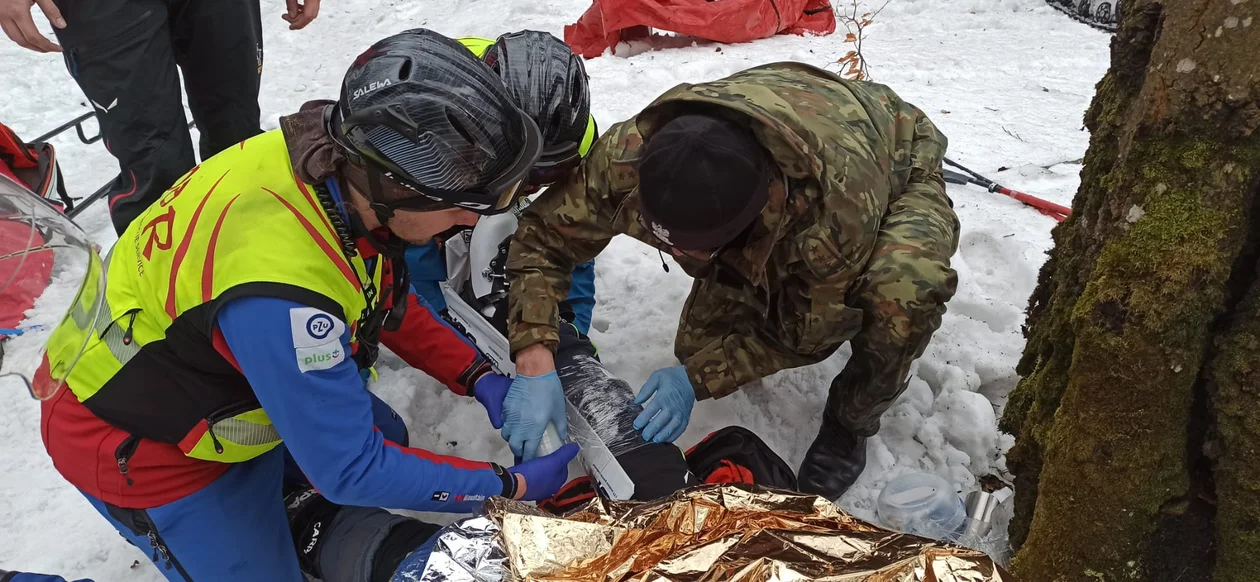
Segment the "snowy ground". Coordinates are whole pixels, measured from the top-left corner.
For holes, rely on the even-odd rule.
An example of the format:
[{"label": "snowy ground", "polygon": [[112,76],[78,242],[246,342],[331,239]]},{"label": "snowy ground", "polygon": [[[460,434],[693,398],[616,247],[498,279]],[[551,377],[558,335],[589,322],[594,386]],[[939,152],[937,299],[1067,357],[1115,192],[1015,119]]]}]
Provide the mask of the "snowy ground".
[{"label": "snowy ground", "polygon": [[[1013,187],[1068,205],[1077,186],[1079,166],[1061,162],[1080,159],[1088,144],[1081,117],[1107,64],[1107,36],[1057,13],[1040,0],[894,0],[868,29],[867,53],[873,76],[925,110],[950,139],[950,157]],[[1053,221],[1016,202],[974,187],[949,187],[964,228],[953,265],[959,272],[959,291],[901,400],[885,415],[882,431],[868,443],[869,467],[841,504],[860,516],[871,517],[876,494],[888,479],[916,469],[940,474],[966,491],[983,475],[1002,472],[1011,437],[997,433],[995,419],[1016,379],[1014,367],[1022,347],[1023,310],[1048,246]],[[372,41],[398,30],[424,26],[447,34],[491,36],[525,27],[558,34],[587,8],[588,0],[437,0],[426,2],[332,0],[324,3],[319,18],[306,31],[290,32],[280,18],[284,2],[264,0],[266,59],[261,103],[265,130],[308,99],[335,98],[344,67]],[[38,439],[38,405],[18,390],[4,390],[0,398],[0,566],[112,580],[161,580],[139,551],[127,545],[53,469]],[[674,363],[671,346],[677,319],[690,282],[680,268],[664,273],[654,251],[622,237],[600,256],[597,269],[598,300],[593,335],[610,370],[638,387],[654,369]],[[761,63],[790,59],[825,66],[848,51],[841,34],[823,38],[779,37],[731,47],[708,44],[661,50],[630,46],[632,56],[605,56],[588,62],[596,115],[603,127],[627,117],[676,83],[710,80]],[[795,467],[814,436],[829,381],[848,358],[847,348],[819,366],[782,372],[723,400],[700,403],[680,444],[686,448],[712,430],[737,423],[754,430]],[[376,391],[408,419],[414,443],[444,453],[510,464],[511,455],[476,403],[455,397],[424,375],[387,356]],[[0,99],[2,120],[29,139],[87,110],[87,103],[55,55],[37,55],[0,39]],[[87,195],[116,174],[116,165],[100,145],[84,146],[69,132],[55,140],[72,194]],[[115,238],[102,205],[80,221],[99,243],[108,247]]]}]

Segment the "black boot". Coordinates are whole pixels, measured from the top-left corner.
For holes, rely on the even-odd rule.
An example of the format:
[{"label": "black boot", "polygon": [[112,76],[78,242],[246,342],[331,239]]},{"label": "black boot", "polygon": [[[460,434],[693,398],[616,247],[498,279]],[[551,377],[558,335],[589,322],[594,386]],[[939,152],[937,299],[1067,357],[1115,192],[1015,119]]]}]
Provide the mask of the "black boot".
[{"label": "black boot", "polygon": [[798,473],[799,488],[801,492],[819,495],[834,501],[846,492],[855,482],[865,468],[866,460],[866,438],[855,434],[831,418],[830,414],[824,413],[822,425],[816,438],[806,453]]},{"label": "black boot", "polygon": [[291,491],[285,498],[286,511],[300,566],[304,572],[316,578],[322,577],[319,567],[319,549],[323,534],[332,524],[334,518],[342,507],[327,500],[313,488]]}]

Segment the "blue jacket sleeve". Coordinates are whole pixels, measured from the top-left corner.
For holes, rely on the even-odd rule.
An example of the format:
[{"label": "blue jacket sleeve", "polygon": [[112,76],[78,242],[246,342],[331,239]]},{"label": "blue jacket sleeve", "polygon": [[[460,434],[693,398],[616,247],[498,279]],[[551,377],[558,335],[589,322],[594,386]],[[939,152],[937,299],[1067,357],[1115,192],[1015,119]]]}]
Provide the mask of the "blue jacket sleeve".
[{"label": "blue jacket sleeve", "polygon": [[[18,572],[8,572],[0,571],[0,582],[68,582],[65,578],[58,576],[41,574]],[[74,582],[94,582],[90,579],[79,579]]]},{"label": "blue jacket sleeve", "polygon": [[572,274],[569,293],[566,300],[573,309],[575,319],[574,323],[583,335],[588,335],[595,303],[595,271],[594,260],[576,266]]},{"label": "blue jacket sleeve", "polygon": [[443,512],[471,512],[487,497],[503,493],[502,481],[489,465],[389,443],[373,425],[370,396],[349,353],[350,332],[344,322],[320,310],[283,299],[267,297],[249,297],[232,300],[218,312],[217,323],[227,345],[298,466],[327,499],[339,504]]},{"label": "blue jacket sleeve", "polygon": [[447,280],[446,269],[441,246],[435,240],[423,245],[409,245],[405,253],[405,259],[408,269],[408,276],[413,289],[419,297],[436,311],[443,311],[447,306],[438,283]]}]

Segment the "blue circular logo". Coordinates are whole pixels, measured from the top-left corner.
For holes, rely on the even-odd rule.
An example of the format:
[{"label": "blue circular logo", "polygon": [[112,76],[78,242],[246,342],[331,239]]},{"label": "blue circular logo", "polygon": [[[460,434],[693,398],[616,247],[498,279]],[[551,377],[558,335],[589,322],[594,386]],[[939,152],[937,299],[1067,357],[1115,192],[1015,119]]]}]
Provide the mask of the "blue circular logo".
[{"label": "blue circular logo", "polygon": [[316,339],[325,339],[334,328],[334,322],[330,316],[322,313],[310,317],[306,323],[306,328],[309,335]]}]

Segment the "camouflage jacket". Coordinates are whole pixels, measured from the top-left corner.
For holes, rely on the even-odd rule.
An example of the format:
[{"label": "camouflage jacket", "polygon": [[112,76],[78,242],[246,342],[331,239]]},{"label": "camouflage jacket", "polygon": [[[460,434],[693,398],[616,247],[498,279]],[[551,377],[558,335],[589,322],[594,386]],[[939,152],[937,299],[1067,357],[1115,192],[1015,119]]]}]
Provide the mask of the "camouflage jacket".
[{"label": "camouflage jacket", "polygon": [[725,396],[744,384],[787,368],[820,362],[851,338],[860,382],[901,383],[935,327],[956,283],[948,262],[957,245],[958,223],[944,190],[940,169],[947,142],[923,113],[883,85],[845,80],[828,72],[800,63],[777,63],[750,69],[710,83],[680,85],[665,93],[634,118],[613,126],[600,138],[581,168],[533,202],[522,218],[512,244],[507,268],[510,281],[510,341],[514,352],[538,342],[557,342],[557,303],[565,297],[572,267],[596,256],[616,234],[623,233],[668,252],[668,248],[639,224],[637,166],[645,138],[679,112],[701,109],[748,125],[777,162],[782,177],[773,183],[770,200],[742,248],[727,249],[710,265],[681,259],[677,262],[696,279],[680,320],[674,348],[700,398]]}]

